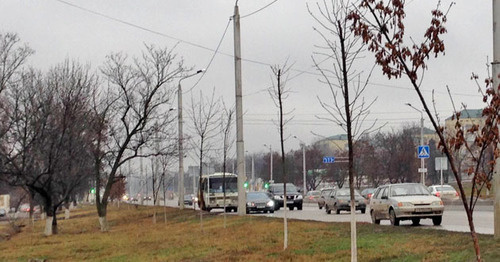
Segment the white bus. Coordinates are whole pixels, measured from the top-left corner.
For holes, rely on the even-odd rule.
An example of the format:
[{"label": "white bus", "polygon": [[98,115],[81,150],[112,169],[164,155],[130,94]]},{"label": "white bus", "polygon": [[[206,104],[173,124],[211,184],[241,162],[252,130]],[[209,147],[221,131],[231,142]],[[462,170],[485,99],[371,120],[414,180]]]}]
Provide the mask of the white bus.
[{"label": "white bus", "polygon": [[[205,204],[205,208],[202,209],[208,211],[212,209],[217,208],[224,209],[224,198],[223,181],[224,173],[213,173],[215,174],[203,175],[202,178],[201,186],[203,193],[203,197]],[[232,173],[225,173],[225,203],[226,211],[228,212],[232,211],[236,212],[238,205],[238,194],[237,179],[237,175]]]}]

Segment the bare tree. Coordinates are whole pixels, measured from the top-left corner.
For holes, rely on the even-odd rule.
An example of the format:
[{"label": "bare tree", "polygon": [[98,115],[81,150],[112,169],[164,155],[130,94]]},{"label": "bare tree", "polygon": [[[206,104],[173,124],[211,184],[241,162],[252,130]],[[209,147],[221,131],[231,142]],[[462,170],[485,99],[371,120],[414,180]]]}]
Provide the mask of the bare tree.
[{"label": "bare tree", "polygon": [[406,16],[405,7],[405,1],[397,1],[381,2],[373,0],[362,0],[358,8],[348,15],[352,23],[352,30],[357,36],[362,37],[364,43],[369,46],[369,50],[375,54],[376,62],[382,68],[382,72],[389,78],[399,78],[404,75],[409,79],[426,113],[439,137],[442,150],[447,156],[452,171],[456,179],[467,216],[477,260],[481,260],[479,243],[474,225],[471,208],[467,202],[459,171],[458,171],[451,148],[446,142],[443,133],[443,128],[439,126],[422,93],[419,75],[423,75],[427,66],[428,59],[432,56],[436,57],[445,51],[445,44],[441,36],[447,32],[445,26],[448,11],[443,12],[439,1],[436,8],[431,11],[430,25],[425,31],[422,42],[418,44],[412,37],[410,45],[405,44],[405,25],[404,20]]},{"label": "bare tree", "polygon": [[[280,136],[281,160],[281,165],[283,177],[284,193],[284,249],[287,249],[288,245],[288,234],[287,211],[286,206],[287,192],[286,188],[287,180],[287,167],[285,150],[284,146],[285,138],[284,134],[285,130],[285,126],[292,118],[287,118],[287,115],[291,114],[292,111],[285,111],[284,106],[284,101],[289,97],[290,91],[286,86],[287,80],[286,76],[290,68],[286,63],[282,66],[277,65],[270,68],[273,74],[271,79],[272,85],[268,90],[269,93],[279,111],[278,112],[278,129]],[[285,76],[285,79],[282,78]]]},{"label": "bare tree", "polygon": [[19,83],[21,88],[13,90],[10,102],[13,108],[10,117],[11,127],[3,138],[1,155],[5,164],[4,170],[11,179],[11,183],[23,185],[28,188],[32,196],[36,194],[42,198],[47,215],[45,235],[57,234],[57,221],[54,213],[63,203],[68,202],[78,188],[88,180],[88,175],[91,165],[89,158],[91,139],[86,125],[91,121],[90,106],[90,94],[96,87],[96,76],[89,71],[89,67],[85,67],[73,62],[66,61],[50,70],[46,77],[34,71],[26,72]]},{"label": "bare tree", "polygon": [[0,33],[0,94],[7,89],[9,85],[14,84],[20,80],[19,77],[20,70],[22,66],[26,61],[34,52],[27,44],[21,45],[20,40],[17,34],[13,33]]},{"label": "bare tree", "polygon": [[[126,162],[138,157],[148,157],[155,154],[147,151],[141,155],[140,148],[152,148],[154,141],[155,130],[160,127],[167,127],[173,118],[167,105],[171,103],[175,89],[171,82],[175,79],[181,77],[185,70],[182,59],[178,59],[172,49],[154,47],[146,45],[146,49],[143,53],[141,58],[136,58],[130,64],[126,55],[120,54],[109,55],[105,64],[101,70],[111,87],[96,100],[94,112],[97,120],[94,124],[95,146],[94,151],[94,174],[96,182],[96,205],[102,232],[108,230],[108,225],[106,217],[108,200],[111,188],[120,167]],[[101,188],[105,189],[101,198]]]},{"label": "bare tree", "polygon": [[200,208],[200,221],[201,229],[203,226],[202,220],[203,218],[203,211],[207,209],[204,199],[203,191],[201,186],[202,184],[203,164],[205,159],[207,158],[214,148],[215,144],[213,140],[218,134],[219,123],[220,101],[215,96],[215,88],[214,88],[210,97],[204,97],[201,91],[200,92],[199,101],[195,102],[193,96],[191,98],[191,106],[188,112],[192,122],[192,132],[195,134],[191,140],[192,147],[197,149],[194,152],[199,162],[199,175],[198,204]]},{"label": "bare tree", "polygon": [[329,113],[330,117],[325,119],[331,121],[342,127],[347,134],[348,146],[349,183],[351,202],[351,261],[357,261],[356,225],[354,213],[355,209],[354,183],[355,171],[354,163],[355,141],[362,136],[373,130],[377,123],[373,122],[371,126],[363,127],[364,121],[369,114],[369,109],[376,99],[366,103],[363,94],[367,86],[371,71],[365,81],[361,81],[361,73],[355,71],[356,63],[359,59],[364,47],[361,37],[349,30],[349,22],[348,17],[354,4],[350,1],[333,1],[329,4],[325,1],[317,5],[318,15],[313,14],[308,6],[308,10],[319,26],[319,29],[315,29],[323,39],[326,46],[322,47],[315,55],[319,57],[325,57],[325,61],[331,62],[329,67],[323,66],[313,58],[315,64],[322,76],[322,81],[330,90],[333,100],[330,104],[318,97],[322,107]]},{"label": "bare tree", "polygon": [[232,137],[231,133],[234,121],[234,115],[235,111],[234,107],[228,109],[222,100],[222,115],[220,120],[221,126],[220,128],[222,137],[223,145],[223,157],[222,161],[223,181],[223,198],[224,220],[224,228],[226,228],[226,180],[227,162],[228,154],[231,148],[234,143],[234,137]]}]

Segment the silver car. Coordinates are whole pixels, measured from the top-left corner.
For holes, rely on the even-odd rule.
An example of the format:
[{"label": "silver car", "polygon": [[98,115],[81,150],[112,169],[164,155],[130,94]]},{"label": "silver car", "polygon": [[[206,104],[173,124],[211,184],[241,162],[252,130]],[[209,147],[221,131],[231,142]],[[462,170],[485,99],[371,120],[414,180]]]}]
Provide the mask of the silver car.
[{"label": "silver car", "polygon": [[403,184],[393,184],[381,186],[376,190],[370,201],[370,213],[373,224],[379,224],[380,220],[389,219],[392,225],[398,226],[401,220],[411,220],[414,225],[418,225],[421,219],[432,219],[434,225],[440,225],[442,221],[442,217],[444,208],[443,202],[438,197],[431,195],[427,188],[423,185],[418,183],[407,183]]}]

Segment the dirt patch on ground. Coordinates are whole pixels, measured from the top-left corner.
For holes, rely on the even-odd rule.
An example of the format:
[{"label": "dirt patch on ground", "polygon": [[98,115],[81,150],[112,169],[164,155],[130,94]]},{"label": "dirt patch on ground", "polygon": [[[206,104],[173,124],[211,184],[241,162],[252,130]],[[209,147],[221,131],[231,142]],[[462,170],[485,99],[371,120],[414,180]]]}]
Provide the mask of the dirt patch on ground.
[{"label": "dirt patch on ground", "polygon": [[8,240],[14,235],[20,232],[21,232],[21,228],[25,226],[22,224],[19,225],[13,222],[8,221],[7,223],[0,225],[0,242]]}]

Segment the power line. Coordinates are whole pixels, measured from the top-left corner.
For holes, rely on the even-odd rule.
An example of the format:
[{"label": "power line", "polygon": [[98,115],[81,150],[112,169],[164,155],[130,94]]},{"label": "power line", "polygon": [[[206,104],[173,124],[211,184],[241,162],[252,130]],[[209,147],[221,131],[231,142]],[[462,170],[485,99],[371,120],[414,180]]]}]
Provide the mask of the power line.
[{"label": "power line", "polygon": [[241,16],[240,19],[242,19],[248,17],[261,11],[273,4],[279,0],[274,0],[274,1],[257,10],[253,12],[246,15]]},{"label": "power line", "polygon": [[[53,0],[58,2],[74,8],[76,8],[89,13],[129,26],[154,34],[171,39],[175,40],[179,42],[213,52],[214,53],[209,64],[210,66],[214,58],[217,53],[226,56],[234,58],[234,55],[218,51],[224,38],[230,23],[229,21],[224,32],[224,33],[216,49],[214,49],[169,35],[129,22],[86,8],[80,6],[63,0]],[[312,72],[291,68],[292,72],[293,70],[300,73],[290,78],[289,81],[301,75],[306,74],[318,76],[322,76],[320,73]],[[409,90],[413,90],[413,88],[374,83],[367,83],[370,85],[380,86],[398,89]],[[268,63],[250,59],[241,58],[242,61],[248,62],[261,65],[268,66],[273,66]],[[275,0],[267,5],[249,14],[242,17],[241,18],[249,16],[258,12],[266,8],[279,0]],[[479,97],[481,95],[474,95],[462,93],[452,93],[452,95],[463,96],[475,96]],[[194,88],[201,80],[206,72],[204,72],[200,78],[190,90]],[[448,94],[445,92],[434,91],[435,93],[442,94]],[[432,92],[432,90],[428,90],[420,89],[424,92]],[[322,63],[328,59],[319,62]],[[412,2],[410,1],[408,4]]]},{"label": "power line", "polygon": [[202,80],[206,73],[209,69],[216,55],[217,54],[223,40],[224,39],[231,21],[231,19],[229,19],[222,36],[213,55],[212,56],[202,75],[198,78],[197,82],[188,90],[188,92],[195,88],[201,80]]}]

